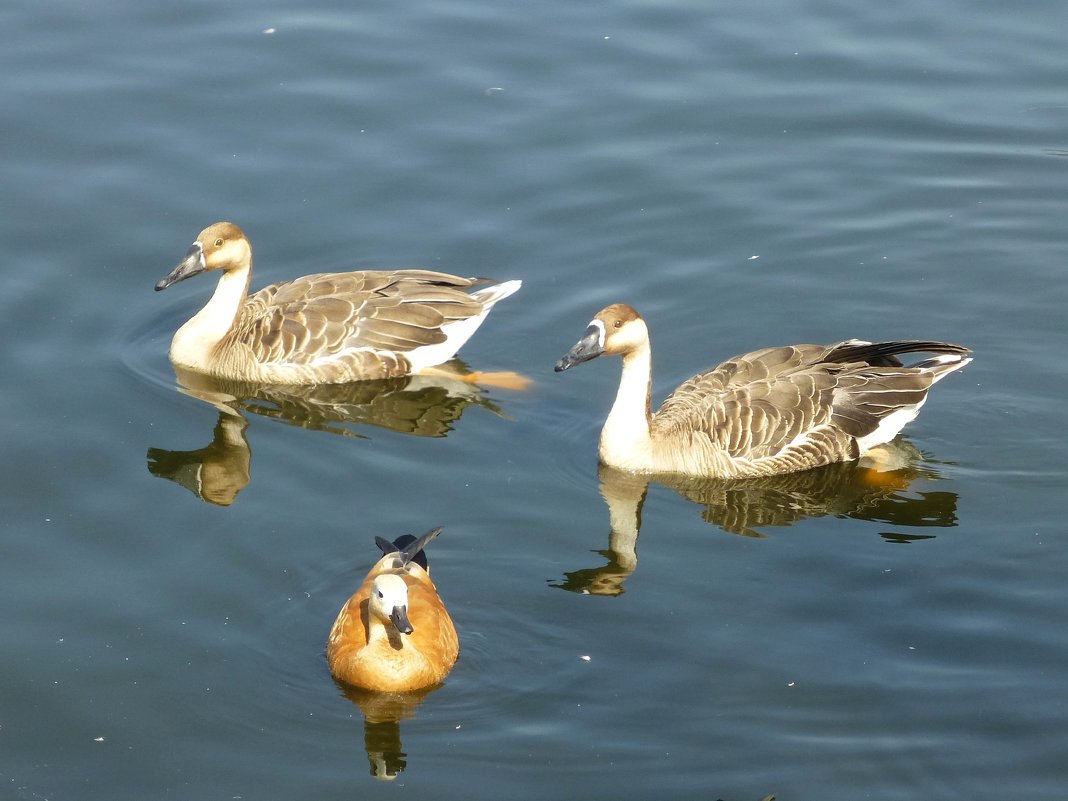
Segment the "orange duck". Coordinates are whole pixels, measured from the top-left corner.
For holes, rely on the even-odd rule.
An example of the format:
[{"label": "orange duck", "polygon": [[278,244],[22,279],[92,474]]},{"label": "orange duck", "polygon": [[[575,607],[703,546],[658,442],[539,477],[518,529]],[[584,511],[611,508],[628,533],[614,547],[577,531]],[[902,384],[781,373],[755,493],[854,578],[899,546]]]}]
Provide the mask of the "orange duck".
[{"label": "orange duck", "polygon": [[443,530],[436,527],[418,539],[406,534],[393,542],[377,536],[375,541],[385,554],[371,569],[359,588],[340,610],[328,638],[327,659],[332,676],[344,683],[374,691],[399,692],[421,689],[441,682],[458,658],[459,647],[456,629],[431,579],[423,548]]}]

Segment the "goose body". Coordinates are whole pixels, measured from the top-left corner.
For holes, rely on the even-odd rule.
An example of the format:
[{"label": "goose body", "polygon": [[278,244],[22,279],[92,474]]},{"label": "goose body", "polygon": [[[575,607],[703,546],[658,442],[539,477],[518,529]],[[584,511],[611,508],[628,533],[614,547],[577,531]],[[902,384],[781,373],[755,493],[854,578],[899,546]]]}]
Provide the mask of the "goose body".
[{"label": "goose body", "polygon": [[[618,393],[599,440],[600,462],[623,470],[724,478],[759,476],[793,472],[860,457],[873,448],[894,438],[919,412],[933,383],[970,362],[968,347],[936,341],[869,342],[850,340],[830,345],[796,345],[768,348],[737,356],[682,383],[653,415],[650,408],[651,354],[647,325],[632,307],[617,303],[596,314],[583,337],[555,366],[557,372],[604,354],[620,355],[624,363]],[[914,352],[934,355],[906,366],[896,357]]]},{"label": "goose body", "polygon": [[378,537],[376,541],[385,554],[371,569],[361,585],[340,610],[328,638],[327,659],[332,676],[344,683],[369,690],[385,692],[404,692],[428,687],[442,681],[458,658],[459,646],[455,627],[431,580],[422,548],[442,530],[438,527],[419,538],[403,537],[392,543]]},{"label": "goose body", "polygon": [[317,274],[270,285],[248,296],[252,266],[251,245],[239,226],[219,221],[201,232],[182,261],[154,287],[158,291],[201,272],[219,270],[219,281],[210,301],[175,333],[168,356],[175,365],[221,378],[280,384],[342,383],[356,380],[389,378],[418,372],[450,360],[484,320],[495,303],[520,289],[521,281],[494,282],[424,270],[383,270]]}]

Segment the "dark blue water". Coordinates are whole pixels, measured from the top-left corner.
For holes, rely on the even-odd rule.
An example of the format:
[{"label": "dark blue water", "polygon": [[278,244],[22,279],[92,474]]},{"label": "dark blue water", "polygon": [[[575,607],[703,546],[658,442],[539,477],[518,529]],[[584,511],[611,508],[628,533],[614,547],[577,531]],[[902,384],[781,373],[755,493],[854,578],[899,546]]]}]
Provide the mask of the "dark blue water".
[{"label": "dark blue water", "polygon": [[[1068,544],[1061,507],[1068,476],[1063,419],[1068,187],[1068,7],[1040,0],[1018,7],[939,0],[878,6],[831,2],[467,3],[13,4],[0,10],[0,128],[3,132],[0,301],[4,362],[3,538],[0,542],[0,797],[22,799],[405,798],[784,799],[1060,799],[1066,790]],[[872,486],[852,467],[733,492],[699,483],[670,486],[597,471],[596,438],[618,380],[618,364],[597,362],[557,377],[550,369],[600,307],[621,300],[639,307],[653,332],[655,398],[720,358],[765,345],[853,338],[937,338],[973,346],[975,363],[939,384],[900,445],[908,465],[888,486]],[[461,355],[474,370],[517,370],[535,379],[526,393],[491,388],[459,399],[403,385],[337,395],[249,397],[222,414],[210,394],[181,392],[165,355],[171,334],[211,293],[208,278],[152,293],[201,228],[221,218],[241,224],[256,250],[255,286],[320,270],[414,266],[525,281],[522,292],[500,304]],[[462,657],[447,681],[391,726],[333,684],[322,653],[335,613],[375,558],[374,538],[440,526],[430,554],[436,581],[460,630]],[[417,410],[427,427],[408,431],[374,411],[386,401]],[[400,773],[392,784],[371,777],[374,761]]]}]

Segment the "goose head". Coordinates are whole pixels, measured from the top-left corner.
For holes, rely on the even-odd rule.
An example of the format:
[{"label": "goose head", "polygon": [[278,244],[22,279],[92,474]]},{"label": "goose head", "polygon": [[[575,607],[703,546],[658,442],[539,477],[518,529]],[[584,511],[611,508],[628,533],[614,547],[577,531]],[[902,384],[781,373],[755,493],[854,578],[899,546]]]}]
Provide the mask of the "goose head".
[{"label": "goose head", "polygon": [[214,270],[230,271],[248,269],[251,262],[251,248],[248,240],[241,229],[235,224],[228,222],[217,222],[202,231],[187,252],[185,256],[170,273],[155,285],[155,290],[159,291],[185,279],[203,272]]},{"label": "goose head", "polygon": [[376,577],[372,584],[369,608],[370,614],[384,624],[391,623],[401,634],[411,634],[414,630],[409,620],[407,612],[408,600],[408,593],[407,586],[401,576],[390,573],[385,573]]},{"label": "goose head", "polygon": [[648,332],[645,322],[634,308],[625,304],[614,304],[600,311],[589,324],[584,335],[555,365],[555,371],[560,372],[604,354],[625,356],[634,351],[648,345]]}]

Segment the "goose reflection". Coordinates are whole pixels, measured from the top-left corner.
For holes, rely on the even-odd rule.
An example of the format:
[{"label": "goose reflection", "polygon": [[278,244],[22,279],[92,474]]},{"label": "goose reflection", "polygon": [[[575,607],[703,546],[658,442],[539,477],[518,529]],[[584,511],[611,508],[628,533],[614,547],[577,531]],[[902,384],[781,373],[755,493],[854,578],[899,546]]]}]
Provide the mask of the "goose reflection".
[{"label": "goose reflection", "polygon": [[238,413],[220,412],[213,434],[213,440],[206,446],[192,451],[174,451],[157,448],[148,448],[148,470],[155,476],[169,479],[189,490],[206,502],[222,506],[232,505],[238,493],[250,482],[251,451],[246,436],[247,420]]},{"label": "goose reflection", "polygon": [[[703,479],[672,475],[642,475],[599,465],[600,492],[609,509],[610,534],[607,550],[595,551],[608,560],[605,565],[568,572],[554,587],[584,594],[617,596],[623,593],[625,580],[637,567],[637,542],[641,526],[642,509],[651,481],[666,486],[701,507],[700,516],[706,522],[734,535],[763,538],[762,529],[788,526],[808,518],[831,516],[886,523],[896,528],[919,529],[957,525],[956,494],[948,491],[915,491],[914,486],[938,478],[937,472],[911,443],[899,438],[857,462],[839,463],[798,473],[749,479]],[[932,538],[933,534],[889,532],[880,535],[894,543]]]},{"label": "goose reflection", "polygon": [[438,688],[432,687],[416,691],[399,693],[391,692],[386,693],[360,689],[335,681],[340,692],[359,708],[364,718],[364,745],[372,776],[382,781],[393,781],[407,766],[407,754],[403,751],[400,733],[402,721],[414,717],[416,710],[429,693]]},{"label": "goose reflection", "polygon": [[400,433],[426,437],[446,437],[468,406],[477,406],[503,416],[501,409],[487,395],[486,385],[522,390],[527,380],[513,373],[481,374],[468,373],[462,363],[455,359],[448,372],[340,384],[293,386],[268,385],[219,379],[183,369],[176,370],[180,391],[214,406],[219,414],[210,444],[191,451],[148,448],[148,470],[154,475],[177,482],[208,503],[229,506],[251,479],[251,451],[246,432],[249,414],[263,415],[295,426],[355,438],[365,438],[358,426],[372,426]]}]

